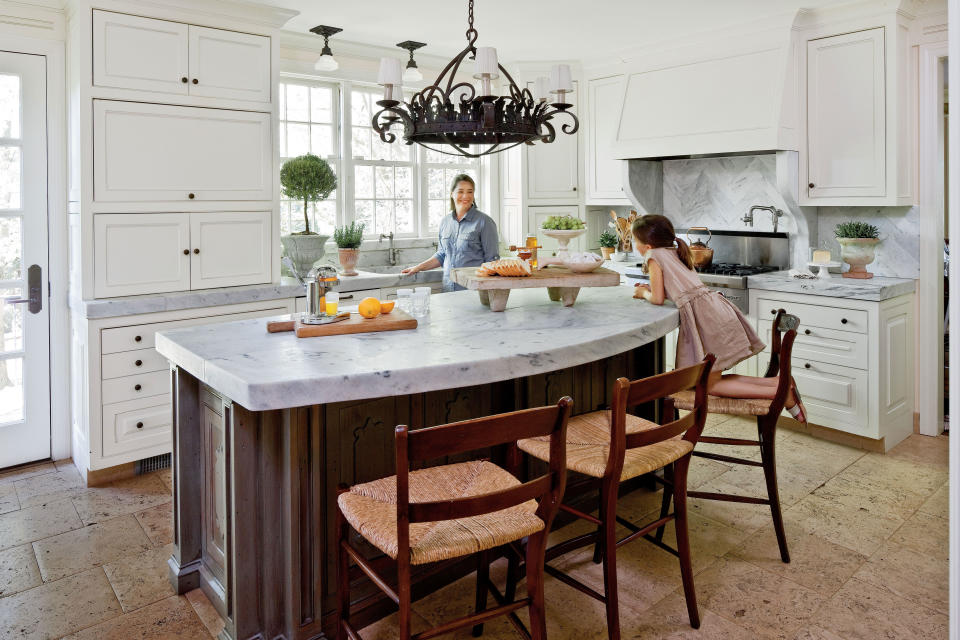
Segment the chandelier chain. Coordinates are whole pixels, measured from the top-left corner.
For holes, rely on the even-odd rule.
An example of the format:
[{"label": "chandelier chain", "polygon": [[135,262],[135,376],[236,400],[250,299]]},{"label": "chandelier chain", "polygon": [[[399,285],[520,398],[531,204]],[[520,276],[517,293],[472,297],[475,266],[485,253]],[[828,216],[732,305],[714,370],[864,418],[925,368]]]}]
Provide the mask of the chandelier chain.
[{"label": "chandelier chain", "polygon": [[469,42],[473,40],[471,39],[475,39],[477,32],[474,27],[474,0],[469,0],[468,17],[468,29],[465,34]]}]

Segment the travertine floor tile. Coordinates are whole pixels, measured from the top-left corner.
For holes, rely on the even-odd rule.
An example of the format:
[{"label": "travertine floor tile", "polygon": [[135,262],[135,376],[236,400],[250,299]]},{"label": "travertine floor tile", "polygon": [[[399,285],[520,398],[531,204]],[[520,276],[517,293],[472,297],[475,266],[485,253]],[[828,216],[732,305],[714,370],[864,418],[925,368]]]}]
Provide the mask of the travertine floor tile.
[{"label": "travertine floor tile", "polygon": [[64,500],[24,509],[0,515],[0,549],[16,546],[69,531],[83,526],[72,503],[68,500]]},{"label": "travertine floor tile", "polygon": [[894,458],[880,454],[871,453],[865,455],[847,468],[843,473],[850,473],[874,479],[889,486],[901,486],[914,493],[926,496],[930,496],[948,481],[948,471],[933,465],[918,463]]},{"label": "travertine floor tile", "polygon": [[931,496],[919,509],[919,511],[946,519],[949,519],[949,483],[946,483]]},{"label": "travertine floor tile", "polygon": [[814,534],[864,555],[871,555],[901,525],[900,521],[875,516],[865,511],[854,510],[850,507],[812,494],[784,512],[785,527],[787,531],[800,529],[805,532]]},{"label": "travertine floor tile", "polygon": [[816,625],[803,629],[794,636],[793,640],[845,640],[839,636]]},{"label": "travertine floor tile", "polygon": [[[121,608],[101,568],[96,568],[89,571],[31,589],[0,600],[0,636],[6,640],[45,640],[59,637],[119,615]],[[124,638],[134,638],[139,636],[128,635]]]},{"label": "travertine floor tile", "polygon": [[124,555],[148,549],[151,545],[142,528],[131,514],[47,538],[34,543],[34,547],[41,573],[45,582],[56,580],[101,565]]},{"label": "travertine floor tile", "polygon": [[198,588],[186,593],[185,596],[188,600],[196,613],[210,634],[215,637],[223,630],[225,623],[213,605],[209,600],[202,590]]},{"label": "travertine floor tile", "polygon": [[[393,640],[398,637],[398,613],[391,615],[365,627],[360,630],[363,640]],[[417,633],[436,625],[429,622],[414,610],[411,616],[411,633]],[[442,637],[446,638],[472,638],[470,628]],[[490,634],[486,629],[483,637],[497,637]]]},{"label": "travertine floor tile", "polygon": [[772,573],[764,571],[748,563],[733,559],[723,558],[710,568],[697,576],[696,583],[704,607],[750,630],[758,637],[772,638],[787,637],[809,623],[824,599],[813,591]]},{"label": "travertine floor tile", "polygon": [[699,609],[701,624],[700,629],[693,629],[690,624],[686,601],[681,591],[673,593],[651,607],[639,616],[639,624],[635,627],[622,629],[624,638],[668,638],[672,640],[752,640],[756,637],[754,633],[722,617],[700,605]]},{"label": "travertine floor tile", "polygon": [[48,462],[30,465],[7,471],[0,472],[0,485],[13,482],[38,475],[55,472],[56,468],[53,463]]},{"label": "travertine floor tile", "polygon": [[18,547],[14,547],[0,552],[0,597],[8,596],[21,591],[40,585],[42,581],[33,550],[31,545],[27,544]]},{"label": "travertine floor tile", "polygon": [[153,544],[159,546],[173,542],[173,525],[172,502],[170,502],[136,513],[136,517]]},{"label": "travertine floor tile", "polygon": [[6,484],[0,484],[0,514],[8,513],[20,509],[20,504],[17,496],[15,487],[13,483],[8,483]]},{"label": "travertine floor tile", "polygon": [[[780,464],[777,471],[779,495],[782,507],[793,505],[816,489],[822,484],[822,480],[804,475],[796,472],[790,467]],[[767,498],[767,491],[764,473],[762,468],[742,465],[731,469],[716,479],[720,483],[737,487],[739,494],[752,497]],[[711,490],[711,483],[705,483],[700,489],[706,491]]]},{"label": "travertine floor tile", "polygon": [[174,546],[170,544],[133,555],[126,555],[104,565],[104,570],[120,602],[124,612],[132,611],[175,594],[168,578],[167,569],[167,561],[173,552]]},{"label": "travertine floor tile", "polygon": [[[696,514],[689,514],[688,521],[688,535],[690,540],[692,561],[696,571],[701,566],[705,566],[712,559],[723,555],[743,542],[750,535],[743,531],[703,517]],[[675,522],[671,522],[665,527],[663,542],[676,549],[676,529]],[[659,517],[659,511],[647,515],[640,523],[650,522]],[[640,540],[631,544],[644,544]]]},{"label": "travertine floor tile", "polygon": [[[719,522],[727,526],[739,529],[746,532],[752,532],[771,523],[771,512],[769,506],[741,503],[726,502],[697,498],[688,498],[688,507],[690,512]],[[723,482],[718,478],[698,488],[698,490],[729,494],[743,494],[743,488]]]},{"label": "travertine floor tile", "polygon": [[948,436],[944,435],[934,437],[917,434],[913,434],[885,454],[890,457],[914,462],[934,465],[946,469],[949,464],[949,455]]},{"label": "travertine floor tile", "polygon": [[928,555],[913,550],[898,544],[887,542],[860,569],[854,576],[875,586],[885,588],[895,594],[921,605],[949,614],[949,590],[948,563]]},{"label": "travertine floor tile", "polygon": [[836,503],[851,512],[865,512],[879,517],[902,521],[906,519],[916,511],[925,500],[925,496],[911,491],[906,487],[879,480],[876,476],[862,476],[851,473],[842,473],[828,481],[814,492],[817,497]]},{"label": "travertine floor tile", "polygon": [[65,459],[53,461],[55,468],[59,471],[67,469],[76,469],[76,467],[72,459],[73,458],[65,458]]},{"label": "travertine floor tile", "polygon": [[890,542],[896,543],[913,550],[933,557],[947,564],[949,558],[949,520],[918,511],[897,530],[890,538]]},{"label": "travertine floor tile", "polygon": [[129,640],[133,638],[140,640],[197,640],[210,638],[209,634],[185,597],[173,596],[133,612],[112,619],[69,636],[69,640]]},{"label": "travertine floor tile", "polygon": [[[778,440],[776,454],[778,469],[786,469],[823,481],[842,471],[862,458],[867,454],[862,450],[820,439],[799,432],[790,432],[783,442]],[[787,431],[778,429],[778,434]]]},{"label": "travertine floor tile", "polygon": [[14,482],[21,507],[28,507],[58,500],[68,499],[87,491],[87,487],[77,470],[71,466],[55,472],[36,476]]},{"label": "travertine floor tile", "polygon": [[904,640],[939,640],[948,638],[948,620],[947,616],[925,608],[898,596],[885,589],[878,587],[853,578],[823,606],[817,616],[816,624],[846,640],[874,640],[881,638]]},{"label": "travertine floor tile", "polygon": [[735,467],[735,466],[708,459],[694,456],[692,457],[688,471],[687,486],[688,490],[697,489],[709,484],[713,480]]},{"label": "travertine floor tile", "polygon": [[106,486],[87,491],[73,500],[78,513],[85,524],[102,521],[116,516],[135,513],[172,500],[172,495],[169,489],[156,474],[149,474],[109,484]]},{"label": "travertine floor tile", "polygon": [[[421,622],[427,627],[436,626],[473,613],[475,604],[475,574],[471,574],[413,603],[413,610],[421,619],[413,618],[415,623]],[[505,617],[485,623],[483,637],[498,638],[512,638],[514,631],[512,624]],[[471,637],[469,628],[452,637],[464,638]],[[385,638],[396,636],[384,635],[385,629],[377,628],[376,632]],[[525,593],[525,581],[520,581],[520,593]],[[391,628],[396,629],[396,618],[392,615],[388,620],[393,620]],[[495,602],[491,596],[488,600],[488,607],[495,606]],[[502,592],[504,585],[501,581],[498,586]],[[364,640],[368,636],[363,632]],[[526,620],[525,614],[522,618]]]},{"label": "travertine floor tile", "polygon": [[825,596],[832,596],[866,561],[868,557],[797,528],[786,528],[786,534],[791,563],[782,563],[775,534],[772,525],[763,529],[728,554],[811,589]]},{"label": "travertine floor tile", "polygon": [[162,469],[156,472],[156,474],[164,483],[172,493],[173,482],[172,477],[172,467],[167,467],[169,468]]}]

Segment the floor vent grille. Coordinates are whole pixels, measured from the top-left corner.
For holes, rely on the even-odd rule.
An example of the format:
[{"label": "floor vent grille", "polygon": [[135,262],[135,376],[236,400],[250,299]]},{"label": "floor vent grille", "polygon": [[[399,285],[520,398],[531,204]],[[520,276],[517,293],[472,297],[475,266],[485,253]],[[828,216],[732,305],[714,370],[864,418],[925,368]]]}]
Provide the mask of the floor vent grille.
[{"label": "floor vent grille", "polygon": [[171,467],[171,454],[167,453],[140,460],[135,463],[135,473],[139,475]]}]

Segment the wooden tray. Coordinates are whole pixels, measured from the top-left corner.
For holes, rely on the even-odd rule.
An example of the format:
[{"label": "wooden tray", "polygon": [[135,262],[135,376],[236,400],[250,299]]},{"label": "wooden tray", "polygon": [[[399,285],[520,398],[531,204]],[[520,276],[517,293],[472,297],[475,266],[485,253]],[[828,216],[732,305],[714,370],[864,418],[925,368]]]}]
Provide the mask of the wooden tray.
[{"label": "wooden tray", "polygon": [[546,288],[551,300],[562,301],[564,306],[573,306],[581,287],[593,287],[620,286],[620,273],[600,267],[591,272],[583,273],[576,273],[564,266],[550,266],[532,272],[531,276],[477,276],[475,267],[455,268],[452,273],[454,282],[471,290],[478,290],[482,304],[489,306],[492,311],[503,311],[506,307],[510,290],[524,288]]},{"label": "wooden tray", "polygon": [[316,325],[302,324],[299,320],[300,314],[295,314],[295,319],[283,321],[272,321],[267,323],[268,332],[294,331],[298,338],[313,337],[411,329],[416,329],[418,325],[417,320],[404,311],[396,308],[388,314],[382,314],[372,319],[367,319],[354,312],[349,319],[323,325]]}]

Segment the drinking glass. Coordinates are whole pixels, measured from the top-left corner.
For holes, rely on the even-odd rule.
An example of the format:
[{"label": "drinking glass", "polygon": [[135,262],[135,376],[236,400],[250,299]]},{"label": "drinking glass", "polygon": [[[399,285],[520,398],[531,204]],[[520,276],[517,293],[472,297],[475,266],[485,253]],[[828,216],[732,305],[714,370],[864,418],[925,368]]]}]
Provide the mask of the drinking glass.
[{"label": "drinking glass", "polygon": [[335,316],[338,311],[339,293],[334,291],[326,292],[325,299],[325,313],[329,316]]},{"label": "drinking glass", "polygon": [[402,288],[397,290],[397,308],[407,313],[411,313],[411,298],[414,292],[413,289],[407,288]]}]

